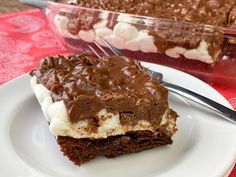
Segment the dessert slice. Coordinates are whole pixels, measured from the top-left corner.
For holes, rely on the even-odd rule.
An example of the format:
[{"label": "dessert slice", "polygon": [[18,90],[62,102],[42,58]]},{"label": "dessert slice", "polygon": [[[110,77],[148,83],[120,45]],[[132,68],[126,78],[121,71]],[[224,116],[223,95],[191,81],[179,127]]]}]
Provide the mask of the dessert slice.
[{"label": "dessert slice", "polygon": [[101,155],[109,158],[128,153],[137,152],[158,146],[172,143],[172,136],[176,130],[176,122],[177,114],[169,108],[167,99],[168,95],[168,91],[163,87],[159,85],[156,78],[150,77],[146,69],[140,65],[137,61],[124,57],[116,56],[97,59],[85,54],[71,56],[67,58],[61,56],[44,58],[38,68],[30,73],[32,77],[31,84],[34,92],[42,108],[44,114],[49,124],[50,131],[54,135],[64,154],[77,165],[84,163]]}]

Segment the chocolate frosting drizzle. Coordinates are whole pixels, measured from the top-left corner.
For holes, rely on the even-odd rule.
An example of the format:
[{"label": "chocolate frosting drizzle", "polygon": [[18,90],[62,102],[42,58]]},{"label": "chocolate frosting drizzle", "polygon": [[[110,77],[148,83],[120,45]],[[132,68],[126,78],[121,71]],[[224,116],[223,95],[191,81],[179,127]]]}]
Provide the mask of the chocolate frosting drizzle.
[{"label": "chocolate frosting drizzle", "polygon": [[110,57],[106,57],[102,59],[97,59],[86,54],[76,55],[66,58],[62,56],[44,58],[39,67],[30,74],[37,76],[37,81],[42,84],[52,92],[53,101],[58,101],[63,100],[67,108],[70,120],[73,123],[86,119],[96,124],[96,113],[105,108],[105,109],[112,112],[119,112],[121,124],[126,125],[133,125],[137,124],[139,120],[146,120],[155,125],[159,125],[162,117],[168,107],[167,97],[168,93],[166,89],[158,84],[157,78],[150,77],[146,69],[140,65],[138,61],[123,57],[118,56]]}]

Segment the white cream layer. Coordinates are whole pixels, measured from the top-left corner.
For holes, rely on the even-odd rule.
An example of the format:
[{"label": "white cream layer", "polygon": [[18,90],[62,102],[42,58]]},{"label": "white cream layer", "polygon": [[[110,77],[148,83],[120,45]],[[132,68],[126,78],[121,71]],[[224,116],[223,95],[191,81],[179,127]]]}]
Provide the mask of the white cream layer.
[{"label": "white cream layer", "polygon": [[[75,39],[81,39],[87,42],[91,42],[95,39],[99,44],[104,46],[104,43],[100,40],[100,36],[106,40],[114,46],[120,49],[127,49],[133,51],[141,51],[145,53],[157,53],[158,50],[154,43],[154,37],[148,34],[148,30],[140,30],[136,27],[130,23],[134,22],[134,18],[128,17],[130,16],[120,14],[117,20],[118,22],[113,29],[107,28],[108,19],[104,19],[100,21],[93,25],[93,28],[87,31],[83,30],[80,30],[77,35],[70,34],[66,29],[68,21],[69,21],[67,17],[59,15],[55,15],[54,21],[60,34],[65,37]],[[206,41],[202,40],[197,48],[189,49],[184,48],[180,46],[177,46],[166,50],[165,54],[173,58],[180,58],[181,55],[188,59],[197,60],[207,63],[213,63],[214,61],[208,52],[208,45]],[[108,18],[108,15],[105,13],[101,13],[100,16]],[[149,20],[144,20],[145,23],[148,24],[152,21]]]},{"label": "white cream layer", "polygon": [[[88,121],[84,120],[76,123],[70,123],[66,107],[63,101],[59,101],[55,102],[52,101],[51,93],[46,87],[41,84],[38,84],[34,75],[31,80],[31,86],[41,106],[43,112],[46,119],[50,124],[49,125],[51,133],[56,136],[69,136],[75,138],[106,138],[109,136],[122,135],[129,131],[145,130],[149,130],[155,132],[157,127],[153,127],[150,123],[144,120],[139,121],[137,125],[133,126],[122,125],[120,122],[120,118],[119,113],[116,114],[109,112],[105,109],[100,110],[97,114],[99,126],[96,133],[92,133],[88,129]],[[166,112],[163,116],[162,120],[161,125],[167,124],[170,117],[168,117],[168,108]]]}]

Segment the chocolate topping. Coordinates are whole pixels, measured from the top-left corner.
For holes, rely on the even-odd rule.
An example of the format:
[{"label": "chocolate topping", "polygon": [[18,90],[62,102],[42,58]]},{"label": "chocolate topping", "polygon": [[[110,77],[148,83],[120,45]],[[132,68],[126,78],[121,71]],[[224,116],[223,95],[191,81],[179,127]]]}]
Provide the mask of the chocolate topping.
[{"label": "chocolate topping", "polygon": [[227,26],[227,16],[232,7],[236,4],[235,0],[144,0],[146,1],[140,0],[81,0],[77,0],[76,4],[80,6],[112,11],[127,13],[148,16],[160,18],[170,19],[174,20],[191,22],[201,24],[217,25],[222,26]]},{"label": "chocolate topping", "polygon": [[92,26],[100,20],[98,17],[99,12],[95,11],[88,11],[84,9],[82,11],[82,9],[78,11],[77,10],[70,12],[72,13],[60,12],[60,15],[67,16],[69,20],[70,19],[67,25],[67,30],[72,34],[77,35],[79,31],[79,30],[83,29],[84,30],[88,30],[92,28]]},{"label": "chocolate topping", "polygon": [[62,56],[54,57],[48,57],[43,59],[38,69],[31,72],[31,75],[35,75],[37,77],[37,81],[42,84],[52,92],[52,97],[54,101],[58,101],[63,100],[67,108],[70,120],[73,123],[81,120],[88,119],[96,123],[96,114],[101,110],[105,108],[107,110],[120,113],[120,120],[122,124],[129,125],[134,125],[140,120],[146,120],[155,125],[159,125],[162,117],[168,107],[167,96],[168,93],[166,89],[158,84],[157,78],[150,77],[146,69],[141,66],[137,61],[124,57],[120,57],[116,56],[112,57],[108,57],[101,59],[97,59],[85,54],[73,56],[66,58]]},{"label": "chocolate topping", "polygon": [[201,25],[197,25],[189,23],[185,23],[171,22],[173,23],[165,22],[167,23],[158,24],[154,25],[154,28],[150,30],[149,34],[153,36],[154,36],[154,42],[158,49],[160,53],[164,53],[167,49],[179,46],[183,47],[187,49],[193,49],[198,47],[200,43],[204,40],[208,45],[208,51],[211,57],[212,56],[216,60],[220,52],[221,46],[223,42],[224,38],[223,32],[221,29],[215,28],[206,28],[205,26]]}]

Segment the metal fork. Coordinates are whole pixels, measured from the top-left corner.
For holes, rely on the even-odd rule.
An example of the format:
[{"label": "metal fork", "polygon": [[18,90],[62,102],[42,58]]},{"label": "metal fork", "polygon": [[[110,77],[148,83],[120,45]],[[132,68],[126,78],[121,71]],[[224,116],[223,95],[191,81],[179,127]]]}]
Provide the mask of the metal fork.
[{"label": "metal fork", "polygon": [[[150,76],[154,76],[159,78],[159,83],[165,87],[170,91],[193,101],[210,109],[225,119],[235,124],[236,124],[236,112],[210,99],[192,91],[177,85],[163,81],[163,77],[162,73],[161,73],[148,69]],[[106,45],[115,55],[120,56],[124,56],[124,54],[118,49],[113,46],[108,42],[105,40],[101,38],[101,39]],[[94,43],[106,56],[110,56],[109,52],[97,42],[95,40]],[[90,45],[87,45],[98,58],[102,58],[103,57],[95,48]]]}]

